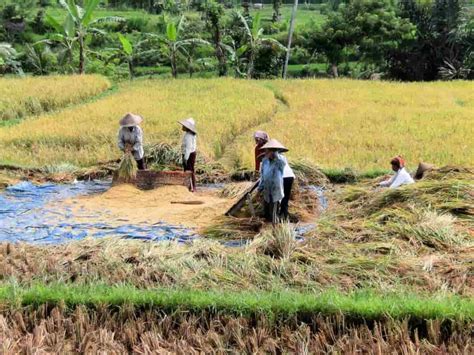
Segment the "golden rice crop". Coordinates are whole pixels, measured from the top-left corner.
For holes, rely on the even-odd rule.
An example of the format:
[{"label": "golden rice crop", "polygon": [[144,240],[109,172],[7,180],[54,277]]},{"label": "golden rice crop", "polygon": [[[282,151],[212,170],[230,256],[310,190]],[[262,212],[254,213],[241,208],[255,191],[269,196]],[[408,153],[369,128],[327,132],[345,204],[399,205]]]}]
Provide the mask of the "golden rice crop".
[{"label": "golden rice crop", "polygon": [[[410,167],[414,168],[419,161],[427,161],[439,166],[452,164],[473,166],[474,162],[474,148],[471,140],[474,135],[474,82],[401,83],[342,80],[292,80],[267,82],[290,107],[282,107],[271,121],[258,127],[268,131],[270,135],[279,140],[290,149],[288,156],[294,161],[302,159],[309,161],[325,168],[341,168],[350,167],[359,170],[368,170],[376,168],[389,168],[390,157],[400,154],[407,158]],[[236,160],[248,167],[253,165],[252,139],[247,135],[236,140],[234,149],[227,149],[234,155],[227,157],[231,160]]]},{"label": "golden rice crop", "polygon": [[81,166],[89,166],[99,162],[117,159],[120,153],[116,147],[116,138],[119,117],[129,111],[141,114],[145,120],[143,124],[146,144],[168,143],[178,147],[181,133],[177,120],[193,116],[197,121],[199,155],[223,162],[228,167],[253,167],[253,151],[252,132],[256,129],[264,129],[291,149],[288,155],[292,162],[302,161],[328,169],[352,168],[358,170],[384,169],[392,156],[401,154],[407,158],[410,167],[415,167],[418,161],[426,161],[439,166],[450,164],[469,166],[474,165],[474,150],[471,143],[474,132],[474,82],[401,83],[343,80],[295,80],[266,82],[229,79],[195,79],[190,80],[149,80],[122,84],[117,93],[88,104],[66,109],[54,114],[41,116],[13,127],[0,128],[0,161],[30,166],[40,166],[65,163]]},{"label": "golden rice crop", "polygon": [[87,98],[98,94],[104,91],[110,87],[110,83],[106,78],[96,75],[77,75],[73,76],[58,76],[15,78],[0,78],[0,121],[14,119],[49,111],[71,104],[80,102]]},{"label": "golden rice crop", "polygon": [[163,142],[178,144],[182,133],[181,128],[177,121],[189,117],[194,117],[197,121],[199,153],[217,160],[224,152],[225,148],[233,139],[253,126],[269,119],[273,113],[276,105],[271,91],[255,83],[249,81],[228,79],[207,80],[142,81],[131,84],[127,83],[120,87],[118,93],[88,104],[64,110],[54,114],[41,116],[36,119],[23,122],[18,125],[0,129],[0,142],[1,160],[23,165],[36,166],[66,162],[81,166],[91,165],[101,161],[116,159],[121,155],[116,145],[119,119],[127,112],[133,112],[144,116],[143,128],[145,145]]}]

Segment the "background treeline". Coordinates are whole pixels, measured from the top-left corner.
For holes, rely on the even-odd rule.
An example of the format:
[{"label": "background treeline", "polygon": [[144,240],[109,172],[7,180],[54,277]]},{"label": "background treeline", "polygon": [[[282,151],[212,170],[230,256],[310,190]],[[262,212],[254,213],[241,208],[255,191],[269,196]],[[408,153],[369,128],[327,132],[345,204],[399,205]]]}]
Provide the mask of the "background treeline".
[{"label": "background treeline", "polygon": [[[0,6],[0,74],[31,73],[38,75],[79,72],[98,73],[119,78],[142,76],[231,76],[253,78],[271,78],[281,76],[288,38],[289,20],[292,6],[288,0],[266,0],[252,3],[228,0],[107,0],[3,0]],[[289,76],[306,77],[324,77],[381,78],[409,81],[472,79],[474,75],[474,5],[462,0],[311,0],[299,4],[289,68]]]}]

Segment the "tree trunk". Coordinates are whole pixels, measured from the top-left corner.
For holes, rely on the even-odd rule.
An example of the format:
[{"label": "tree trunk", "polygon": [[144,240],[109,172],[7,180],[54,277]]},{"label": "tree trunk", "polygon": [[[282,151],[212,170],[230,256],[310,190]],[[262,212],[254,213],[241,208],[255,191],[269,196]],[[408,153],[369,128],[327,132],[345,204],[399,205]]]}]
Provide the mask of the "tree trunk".
[{"label": "tree trunk", "polygon": [[291,47],[294,30],[296,14],[298,5],[298,0],[294,0],[294,4],[292,10],[290,21],[290,25],[288,37],[287,51],[286,53],[284,66],[283,71],[283,79],[286,79],[287,75],[289,59],[290,59],[291,51]]},{"label": "tree trunk", "polygon": [[214,39],[215,46],[216,52],[216,56],[218,60],[219,64],[218,66],[219,76],[225,76],[227,73],[227,67],[226,58],[225,54],[221,45],[221,33],[220,29],[217,24],[216,26],[215,24]]},{"label": "tree trunk", "polygon": [[176,55],[173,51],[170,58],[171,69],[172,71],[172,76],[173,78],[177,78],[177,68],[176,59]]},{"label": "tree trunk", "polygon": [[79,74],[84,74],[85,72],[85,65],[84,46],[84,39],[82,35],[79,35],[78,41],[79,45]]},{"label": "tree trunk", "polygon": [[331,65],[331,70],[333,74],[334,79],[335,78],[338,78],[338,68],[337,64],[333,63]]},{"label": "tree trunk", "polygon": [[134,76],[134,72],[133,61],[131,60],[128,61],[129,72],[130,80],[133,80]]},{"label": "tree trunk", "polygon": [[254,54],[255,50],[253,47],[251,50],[248,66],[247,71],[247,79],[251,79],[253,78],[254,70],[255,52]]}]

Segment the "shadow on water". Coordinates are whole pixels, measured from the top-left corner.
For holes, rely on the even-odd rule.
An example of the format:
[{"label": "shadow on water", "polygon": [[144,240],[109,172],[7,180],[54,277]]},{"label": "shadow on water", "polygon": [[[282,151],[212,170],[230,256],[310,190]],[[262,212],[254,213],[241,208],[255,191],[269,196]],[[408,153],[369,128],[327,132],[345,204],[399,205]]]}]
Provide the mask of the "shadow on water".
[{"label": "shadow on water", "polygon": [[51,244],[83,239],[87,237],[104,237],[108,236],[117,237],[150,240],[175,240],[184,242],[197,237],[195,231],[179,226],[173,226],[160,222],[152,224],[137,223],[133,221],[123,220],[112,222],[112,218],[108,218],[110,212],[104,211],[99,215],[91,215],[83,211],[73,211],[71,207],[61,205],[60,201],[71,198],[102,193],[110,189],[111,181],[90,181],[64,185],[52,184],[35,185],[29,182],[22,182],[16,185],[8,187],[5,191],[0,192],[0,241],[23,242],[42,244]]}]

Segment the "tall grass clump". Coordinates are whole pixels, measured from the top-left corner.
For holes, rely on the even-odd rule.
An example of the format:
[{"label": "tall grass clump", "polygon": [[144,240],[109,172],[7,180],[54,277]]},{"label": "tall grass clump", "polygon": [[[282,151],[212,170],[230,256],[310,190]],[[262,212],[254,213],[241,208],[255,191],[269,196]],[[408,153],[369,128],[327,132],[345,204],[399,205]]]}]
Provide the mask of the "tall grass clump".
[{"label": "tall grass clump", "polygon": [[31,115],[36,115],[63,107],[71,104],[78,103],[88,98],[96,95],[110,88],[111,84],[106,78],[96,75],[77,75],[75,76],[58,76],[15,78],[4,78],[0,79],[0,126],[3,121],[19,119]]}]

